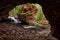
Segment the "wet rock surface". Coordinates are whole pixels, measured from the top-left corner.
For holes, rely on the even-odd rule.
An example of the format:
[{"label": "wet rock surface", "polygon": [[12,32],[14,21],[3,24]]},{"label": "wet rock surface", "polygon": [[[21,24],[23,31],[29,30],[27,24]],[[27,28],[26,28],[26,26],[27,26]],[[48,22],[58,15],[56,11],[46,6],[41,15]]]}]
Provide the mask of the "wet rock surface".
[{"label": "wet rock surface", "polygon": [[38,27],[34,29],[26,29],[23,27],[21,26],[23,25],[11,23],[9,22],[5,22],[7,23],[0,23],[0,40],[58,40],[56,38],[52,37],[53,36],[49,33],[51,33],[50,28],[52,26],[48,25],[44,25],[47,27],[43,28]]}]

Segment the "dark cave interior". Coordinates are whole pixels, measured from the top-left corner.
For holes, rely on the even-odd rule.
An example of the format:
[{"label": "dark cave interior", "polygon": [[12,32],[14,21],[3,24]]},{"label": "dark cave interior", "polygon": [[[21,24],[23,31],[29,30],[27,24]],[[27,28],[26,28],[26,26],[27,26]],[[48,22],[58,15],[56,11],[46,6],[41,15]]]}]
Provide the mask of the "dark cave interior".
[{"label": "dark cave interior", "polygon": [[[38,3],[39,4],[42,5],[43,8],[43,10],[46,17],[49,21],[52,27],[51,29],[52,29],[53,32],[53,36],[55,36],[56,38],[60,38],[60,31],[59,30],[60,30],[60,25],[59,24],[60,24],[60,11],[59,11],[60,9],[59,9],[59,3],[60,3],[60,0],[0,0],[0,22],[4,21],[5,20],[5,22],[8,15],[8,12],[13,8],[16,6],[24,3]],[[6,15],[4,16],[4,15]],[[4,20],[3,20],[4,19]],[[1,21],[2,20],[2,21]]]}]

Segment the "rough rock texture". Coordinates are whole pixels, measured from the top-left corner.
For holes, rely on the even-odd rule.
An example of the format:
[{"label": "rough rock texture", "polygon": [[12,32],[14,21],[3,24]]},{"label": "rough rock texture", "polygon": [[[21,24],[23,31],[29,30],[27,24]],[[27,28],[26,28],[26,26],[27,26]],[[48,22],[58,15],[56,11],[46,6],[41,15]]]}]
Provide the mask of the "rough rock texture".
[{"label": "rough rock texture", "polygon": [[9,23],[8,22],[4,23],[0,23],[0,40],[58,40],[52,36],[51,37],[51,32],[50,27],[52,26],[48,25],[43,25],[46,27],[44,28],[38,27],[35,29],[27,29],[23,28],[20,24]]}]

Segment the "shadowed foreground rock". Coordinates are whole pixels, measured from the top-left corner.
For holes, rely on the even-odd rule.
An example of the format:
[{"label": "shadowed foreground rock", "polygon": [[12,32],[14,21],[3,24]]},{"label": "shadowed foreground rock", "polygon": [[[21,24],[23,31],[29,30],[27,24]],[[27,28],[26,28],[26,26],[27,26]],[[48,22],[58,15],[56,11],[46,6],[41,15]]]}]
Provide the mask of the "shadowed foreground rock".
[{"label": "shadowed foreground rock", "polygon": [[44,28],[37,27],[36,29],[26,29],[24,28],[19,24],[7,23],[8,22],[4,23],[0,23],[0,40],[58,40],[56,38],[52,37],[53,36],[49,33],[51,33],[50,29],[50,25],[43,25],[46,27]]}]

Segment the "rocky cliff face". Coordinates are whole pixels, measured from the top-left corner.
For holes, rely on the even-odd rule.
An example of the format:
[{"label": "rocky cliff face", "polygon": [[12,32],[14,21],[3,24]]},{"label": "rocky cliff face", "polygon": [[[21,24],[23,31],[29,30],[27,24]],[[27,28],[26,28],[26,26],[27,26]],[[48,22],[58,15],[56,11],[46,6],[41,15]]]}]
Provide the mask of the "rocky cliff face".
[{"label": "rocky cliff face", "polygon": [[[38,0],[36,1],[36,0],[33,1],[33,0],[24,0],[24,1],[23,0],[0,0],[0,22],[4,21],[5,20],[6,21],[8,15],[8,13],[12,8],[15,7],[15,6],[23,3],[28,3],[29,2],[29,3],[39,3],[40,5],[42,5],[44,11],[44,13],[47,19],[47,18],[52,26],[52,29],[55,29],[55,31],[53,32],[55,37],[56,36],[58,38],[60,37],[59,33],[60,33],[59,29],[60,30],[60,25],[59,24],[60,24],[60,21],[59,21],[60,20],[59,18],[60,18],[60,12],[59,11],[60,9],[59,9],[59,3],[60,3],[60,1],[59,0]],[[3,19],[3,20],[2,19]],[[1,21],[2,20],[2,21]]]}]

